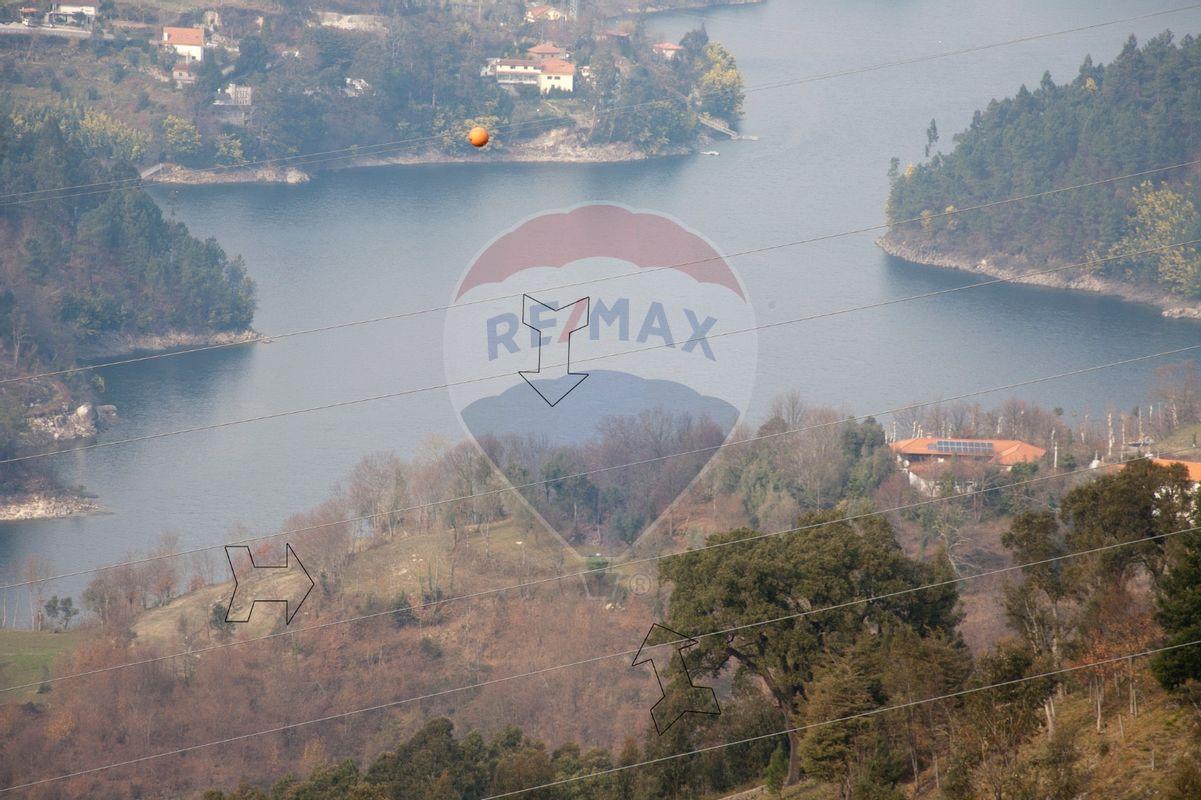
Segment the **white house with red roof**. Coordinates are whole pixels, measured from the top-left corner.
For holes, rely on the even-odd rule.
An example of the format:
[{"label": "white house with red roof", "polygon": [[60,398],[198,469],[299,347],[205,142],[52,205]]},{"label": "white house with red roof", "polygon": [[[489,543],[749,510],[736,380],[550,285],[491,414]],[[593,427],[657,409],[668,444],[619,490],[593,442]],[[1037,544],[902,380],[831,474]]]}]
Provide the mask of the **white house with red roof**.
[{"label": "white house with red roof", "polygon": [[561,59],[548,59],[541,62],[541,69],[538,80],[540,94],[548,94],[553,90],[568,93],[574,93],[574,77],[576,73],[576,65]]},{"label": "white house with red roof", "polygon": [[199,27],[177,27],[165,26],[162,31],[160,44],[172,50],[186,61],[202,61],[204,57],[205,36],[204,29]]},{"label": "white house with red roof", "polygon": [[936,496],[945,485],[950,485],[952,492],[957,494],[973,490],[990,470],[1011,471],[1015,465],[1036,463],[1045,456],[1047,449],[1019,440],[920,437],[893,442],[889,446],[907,475],[911,486],[929,496]]},{"label": "white house with red roof", "polygon": [[674,60],[679,53],[684,49],[681,45],[670,42],[660,42],[652,45],[652,50],[654,54],[666,60]]},{"label": "white house with red roof", "polygon": [[540,61],[550,59],[561,59],[565,60],[570,57],[568,51],[564,48],[550,41],[545,41],[527,50],[527,55],[532,59]]},{"label": "white house with red roof", "polygon": [[569,15],[565,12],[551,5],[544,4],[530,6],[527,10],[525,16],[527,22],[553,22],[562,21],[568,19]]}]

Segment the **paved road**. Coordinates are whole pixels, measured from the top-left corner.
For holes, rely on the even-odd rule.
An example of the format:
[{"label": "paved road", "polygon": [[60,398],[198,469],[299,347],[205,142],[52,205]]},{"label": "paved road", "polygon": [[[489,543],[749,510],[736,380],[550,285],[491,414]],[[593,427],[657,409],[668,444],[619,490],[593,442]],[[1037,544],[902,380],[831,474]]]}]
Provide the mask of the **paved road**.
[{"label": "paved road", "polygon": [[76,39],[86,39],[92,37],[92,32],[88,30],[70,27],[56,26],[26,26],[18,22],[0,24],[0,35],[26,35],[49,36]]}]

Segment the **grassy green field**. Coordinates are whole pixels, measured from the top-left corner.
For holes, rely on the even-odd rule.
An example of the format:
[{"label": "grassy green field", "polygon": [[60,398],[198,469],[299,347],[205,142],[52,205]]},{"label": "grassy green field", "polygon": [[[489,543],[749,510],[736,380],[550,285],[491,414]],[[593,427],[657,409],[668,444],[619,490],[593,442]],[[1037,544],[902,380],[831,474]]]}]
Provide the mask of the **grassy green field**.
[{"label": "grassy green field", "polygon": [[[86,632],[77,630],[60,633],[19,630],[0,630],[0,684],[7,686],[19,685],[37,681],[45,676],[55,658],[73,648],[86,636]],[[7,693],[24,699],[37,693],[35,687],[15,693]]]}]

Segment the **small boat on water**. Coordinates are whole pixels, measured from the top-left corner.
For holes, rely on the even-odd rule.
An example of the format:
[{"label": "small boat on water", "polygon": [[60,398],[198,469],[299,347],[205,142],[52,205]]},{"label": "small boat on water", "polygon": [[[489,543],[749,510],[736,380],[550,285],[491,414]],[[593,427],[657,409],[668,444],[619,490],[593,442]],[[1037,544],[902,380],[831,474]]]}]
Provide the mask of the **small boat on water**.
[{"label": "small boat on water", "polygon": [[704,151],[700,154],[707,156],[718,156],[721,154],[717,151],[709,150],[708,151]]}]

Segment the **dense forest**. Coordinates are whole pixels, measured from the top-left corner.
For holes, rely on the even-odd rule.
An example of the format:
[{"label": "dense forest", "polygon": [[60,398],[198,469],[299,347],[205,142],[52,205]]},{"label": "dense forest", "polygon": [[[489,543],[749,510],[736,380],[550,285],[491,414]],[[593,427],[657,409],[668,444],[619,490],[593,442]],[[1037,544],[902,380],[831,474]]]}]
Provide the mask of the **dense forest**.
[{"label": "dense forest", "polygon": [[[888,238],[914,249],[943,253],[966,263],[984,259],[1026,265],[1069,263],[1134,253],[1201,237],[1201,186],[1196,165],[1156,173],[1143,179],[1105,184],[968,214],[945,216],[947,211],[1003,199],[1193,161],[1201,156],[1201,40],[1190,35],[1177,42],[1167,32],[1140,46],[1132,36],[1116,59],[1106,66],[1086,58],[1072,81],[1057,84],[1048,72],[1033,91],[1023,86],[1014,97],[992,102],[975,114],[969,129],[955,135],[950,153],[938,152],[939,130],[933,120],[927,133],[927,163],[901,168],[894,158],[888,221],[923,220],[895,228]],[[1180,298],[1201,299],[1201,247],[1191,245],[1128,258],[1116,258],[1096,267],[1099,273],[1121,282],[1160,288]]]},{"label": "dense forest", "polygon": [[[73,365],[79,352],[99,337],[111,334],[236,331],[249,327],[255,310],[255,288],[240,259],[230,259],[214,240],[199,241],[181,224],[166,217],[148,194],[128,182],[138,176],[129,160],[122,132],[97,115],[65,106],[53,108],[23,106],[0,104],[0,312],[0,378]],[[26,409],[65,402],[71,395],[88,393],[79,376],[60,382],[16,382],[0,387],[0,453],[13,454]],[[68,192],[56,191],[67,186],[90,187]]]}]

